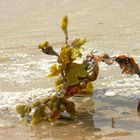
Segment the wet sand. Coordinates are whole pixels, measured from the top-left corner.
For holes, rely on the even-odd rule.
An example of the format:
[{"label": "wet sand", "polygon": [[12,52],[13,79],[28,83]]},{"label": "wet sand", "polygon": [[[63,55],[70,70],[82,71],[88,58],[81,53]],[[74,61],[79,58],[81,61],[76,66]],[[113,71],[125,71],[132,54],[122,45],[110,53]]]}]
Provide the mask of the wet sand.
[{"label": "wet sand", "polygon": [[112,56],[122,54],[126,54],[134,57],[136,61],[140,64],[140,0],[103,0],[82,0],[64,0],[60,1],[52,0],[27,0],[0,0],[0,35],[1,33],[0,42],[0,140],[15,140],[19,139],[24,140],[58,140],[62,139],[67,140],[71,139],[80,140],[100,139],[105,140],[111,139],[138,140],[140,136],[140,119],[136,111],[137,99],[140,98],[140,80],[136,75],[132,76],[128,76],[122,75],[118,65],[111,66],[107,66],[103,64],[100,65],[100,74],[98,78],[94,83],[95,90],[91,99],[95,101],[95,114],[87,113],[89,114],[81,114],[81,118],[77,122],[62,120],[60,120],[54,124],[50,124],[46,123],[33,127],[23,125],[18,119],[15,113],[14,107],[19,102],[24,102],[45,95],[47,87],[53,87],[53,81],[51,82],[47,77],[49,66],[56,62],[55,57],[48,57],[37,49],[37,45],[44,40],[48,40],[55,48],[58,52],[64,41],[64,35],[60,28],[60,20],[66,13],[70,18],[69,35],[70,42],[73,38],[86,37],[88,41],[85,47],[85,55],[92,51],[99,53],[108,53]]},{"label": "wet sand", "polygon": [[[4,139],[9,140],[17,140],[19,139],[24,140],[28,139],[29,140],[47,140],[52,139],[56,140],[61,139],[68,140],[72,139],[77,140],[94,140],[92,139],[99,140],[97,139],[106,140],[110,139],[112,140],[116,140],[120,139],[129,140],[127,139],[134,140],[132,139],[137,140],[139,139],[140,129],[139,131],[140,126],[139,119],[140,119],[138,115],[133,107],[130,108],[130,104],[134,104],[126,99],[123,100],[118,98],[118,100],[114,98],[115,102],[111,99],[107,99],[108,101],[106,104],[106,99],[100,99],[96,97],[94,97],[95,105],[92,106],[93,108],[96,106],[95,112],[94,113],[90,110],[91,106],[86,107],[85,109],[83,104],[82,106],[81,100],[85,100],[85,98],[90,99],[92,98],[90,97],[84,97],[84,99],[81,97],[75,97],[80,99],[80,104],[78,110],[80,112],[80,116],[79,119],[74,121],[65,119],[59,120],[54,123],[43,122],[40,124],[36,126],[31,126],[28,124],[23,123],[12,113],[8,113],[7,109],[1,114],[0,127],[0,140]],[[117,105],[118,102],[121,105]],[[127,102],[127,105],[124,104]]]}]

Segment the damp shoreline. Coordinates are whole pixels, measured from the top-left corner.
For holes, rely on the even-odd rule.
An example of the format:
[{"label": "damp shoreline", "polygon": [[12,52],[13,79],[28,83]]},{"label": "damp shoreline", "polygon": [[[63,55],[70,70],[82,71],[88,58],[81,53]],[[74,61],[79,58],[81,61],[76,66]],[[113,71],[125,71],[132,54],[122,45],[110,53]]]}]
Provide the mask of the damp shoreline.
[{"label": "damp shoreline", "polygon": [[137,104],[140,97],[140,78],[136,75],[126,75],[122,74],[118,64],[108,66],[102,63],[99,65],[100,69],[98,79],[93,83],[94,87],[94,91],[92,97],[78,97],[82,101],[88,98],[94,103],[95,114],[91,114],[89,110],[83,114],[83,108],[79,109],[81,111],[81,118],[77,121],[59,120],[55,123],[48,123],[46,122],[33,127],[22,123],[19,119],[15,111],[15,106],[20,103],[29,103],[36,99],[46,96],[48,92],[52,93],[55,92],[53,83],[54,79],[51,80],[47,78],[49,71],[49,67],[56,62],[56,58],[48,56],[39,51],[37,47],[39,43],[48,40],[58,53],[63,45],[64,35],[60,28],[60,19],[67,14],[70,22],[68,29],[69,35],[69,42],[74,38],[87,37],[87,42],[84,47],[85,49],[83,58],[92,51],[97,54],[107,53],[111,56],[116,56],[124,54],[133,57],[138,64],[140,64],[140,10],[140,1],[138,0],[131,1],[125,0],[103,0],[87,0],[83,1],[79,0],[64,0],[60,1],[54,0],[33,0],[13,0],[0,0],[0,15],[1,19],[0,26],[0,32],[1,36],[0,41],[0,140],[20,140],[67,140],[71,139],[78,140],[84,140],[99,139],[103,140],[114,139],[139,140],[140,134],[140,119],[137,113]]}]

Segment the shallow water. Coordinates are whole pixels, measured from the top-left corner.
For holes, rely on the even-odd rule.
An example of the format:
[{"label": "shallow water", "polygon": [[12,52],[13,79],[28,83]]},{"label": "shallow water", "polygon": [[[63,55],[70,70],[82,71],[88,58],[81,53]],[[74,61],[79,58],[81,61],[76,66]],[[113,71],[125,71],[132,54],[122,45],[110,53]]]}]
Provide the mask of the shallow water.
[{"label": "shallow water", "polygon": [[[132,139],[137,139],[140,128],[140,121],[136,111],[137,99],[140,98],[140,78],[136,75],[131,76],[121,74],[121,70],[117,64],[110,66],[104,64],[100,64],[100,74],[98,78],[94,83],[95,91],[92,98],[95,102],[95,114],[84,116],[77,122],[60,121],[55,124],[43,124],[31,129],[32,128],[19,124],[14,109],[16,104],[20,102],[25,103],[44,96],[49,92],[53,93],[53,80],[47,79],[49,68],[52,64],[56,62],[55,57],[47,56],[38,50],[37,45],[42,41],[49,40],[58,52],[63,43],[64,37],[59,26],[61,17],[67,14],[70,19],[69,32],[70,40],[76,37],[87,37],[88,42],[85,46],[84,56],[91,51],[97,53],[108,53],[112,56],[123,54],[134,57],[136,62],[140,64],[140,8],[139,10],[140,4],[139,0],[127,1],[129,0],[103,0],[87,0],[83,1],[79,0],[75,1],[65,0],[59,1],[53,0],[43,0],[37,1],[27,0],[0,0],[0,35],[1,33],[0,42],[0,131],[0,139],[20,139],[33,139],[70,139],[68,138],[79,139],[107,139],[106,135],[115,131],[128,131],[131,133]],[[112,129],[112,118],[115,118],[115,129]],[[124,139],[128,139],[127,135]]]}]

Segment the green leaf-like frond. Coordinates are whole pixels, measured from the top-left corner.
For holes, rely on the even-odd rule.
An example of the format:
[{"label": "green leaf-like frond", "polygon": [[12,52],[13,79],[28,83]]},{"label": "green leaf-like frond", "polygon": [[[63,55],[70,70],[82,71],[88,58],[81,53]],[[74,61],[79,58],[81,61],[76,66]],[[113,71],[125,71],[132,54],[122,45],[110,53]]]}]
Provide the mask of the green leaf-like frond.
[{"label": "green leaf-like frond", "polygon": [[65,73],[66,73],[67,84],[70,86],[72,86],[78,84],[79,84],[79,78],[83,78],[87,77],[87,74],[88,76],[86,69],[85,71],[85,67],[84,64],[81,64],[73,63],[71,64],[70,64],[68,68],[67,68]]},{"label": "green leaf-like frond", "polygon": [[49,73],[48,77],[58,76],[61,72],[61,66],[59,66],[56,64],[55,64],[51,66],[50,71],[50,75]]},{"label": "green leaf-like frond", "polygon": [[71,44],[72,47],[77,48],[82,48],[80,47],[86,43],[86,39],[84,38],[82,39],[78,38],[80,39],[75,39]]}]

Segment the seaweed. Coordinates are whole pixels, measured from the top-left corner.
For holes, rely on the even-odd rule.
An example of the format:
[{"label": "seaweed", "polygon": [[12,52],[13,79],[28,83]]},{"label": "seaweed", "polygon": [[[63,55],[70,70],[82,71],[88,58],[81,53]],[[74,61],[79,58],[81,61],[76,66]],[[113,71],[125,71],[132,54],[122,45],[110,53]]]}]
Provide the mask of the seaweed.
[{"label": "seaweed", "polygon": [[[20,114],[20,117],[24,119],[27,122],[32,124],[35,125],[43,121],[47,121],[50,122],[55,121],[60,118],[63,112],[67,112],[70,116],[70,117],[74,119],[78,114],[75,108],[75,103],[68,98],[71,97],[77,94],[83,93],[84,91],[84,95],[88,95],[93,92],[93,86],[92,82],[96,80],[98,76],[99,72],[99,62],[103,62],[109,65],[111,65],[115,62],[117,62],[122,70],[122,73],[131,74],[136,74],[140,76],[140,70],[138,66],[132,57],[122,56],[115,57],[110,57],[108,54],[96,55],[91,52],[81,63],[77,63],[75,60],[82,56],[83,48],[82,46],[86,43],[86,39],[84,38],[77,38],[73,40],[73,41],[69,43],[68,36],[68,17],[66,16],[62,18],[61,24],[61,28],[64,33],[65,37],[65,42],[61,49],[59,53],[55,51],[48,41],[46,41],[38,45],[38,49],[42,50],[42,52],[48,55],[55,56],[57,60],[57,64],[53,64],[50,69],[50,73],[47,78],[56,77],[55,85],[56,87],[56,94],[54,95],[46,96],[44,99],[36,100],[31,104],[25,105],[17,105],[16,110],[17,114]],[[139,106],[138,109],[139,111]]]}]

